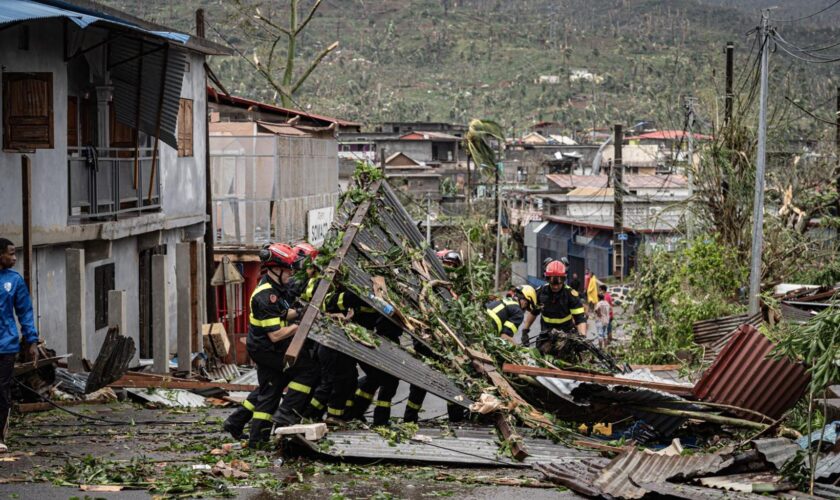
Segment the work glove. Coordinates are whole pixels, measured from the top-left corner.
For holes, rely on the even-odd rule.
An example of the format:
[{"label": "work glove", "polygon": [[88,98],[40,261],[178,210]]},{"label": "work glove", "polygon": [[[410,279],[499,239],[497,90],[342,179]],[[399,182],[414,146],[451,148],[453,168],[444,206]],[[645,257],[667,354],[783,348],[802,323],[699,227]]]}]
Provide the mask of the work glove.
[{"label": "work glove", "polygon": [[529,336],[530,328],[524,328],[521,333],[521,345],[526,346],[530,344],[530,340]]}]

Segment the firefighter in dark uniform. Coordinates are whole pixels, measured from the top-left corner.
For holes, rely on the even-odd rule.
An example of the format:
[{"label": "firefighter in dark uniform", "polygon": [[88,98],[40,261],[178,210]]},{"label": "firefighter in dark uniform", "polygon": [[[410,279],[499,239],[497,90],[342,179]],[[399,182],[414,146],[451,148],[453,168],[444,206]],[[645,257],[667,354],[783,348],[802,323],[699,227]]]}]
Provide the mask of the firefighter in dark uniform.
[{"label": "firefighter in dark uniform", "polygon": [[583,336],[586,336],[586,316],[577,290],[573,289],[565,283],[566,273],[566,267],[561,261],[550,261],[546,267],[545,273],[548,283],[540,287],[536,291],[538,309],[526,315],[522,336],[522,343],[526,346],[529,342],[528,333],[537,315],[541,316],[541,332],[536,341],[537,348],[542,352],[546,353],[551,350],[553,342],[552,329],[570,333],[576,332]]},{"label": "firefighter in dark uniform", "polygon": [[534,288],[529,285],[524,285],[516,288],[513,293],[513,297],[506,297],[501,300],[496,300],[485,303],[486,313],[491,319],[497,329],[497,333],[506,341],[513,343],[513,338],[524,319],[524,311],[535,311],[537,306],[537,294]]},{"label": "firefighter in dark uniform", "polygon": [[256,363],[259,387],[248,396],[242,407],[236,410],[224,423],[224,429],[237,438],[241,437],[245,424],[252,419],[249,441],[249,447],[258,447],[267,441],[271,426],[271,416],[282,396],[282,392],[287,384],[287,375],[283,372],[285,350],[298,327],[291,322],[298,319],[298,312],[289,306],[294,297],[290,285],[296,256],[289,245],[271,244],[261,250],[260,257],[265,273],[251,295],[250,306],[249,329],[246,346],[250,357]]},{"label": "firefighter in dark uniform", "polygon": [[[363,363],[359,363],[365,375],[358,379],[355,396],[352,400],[347,402],[349,419],[365,420],[364,416],[371,404],[375,404],[373,420],[375,426],[389,426],[392,400],[397,391],[399,379],[379,369]],[[328,310],[343,312],[353,309],[352,321],[398,344],[402,329],[390,319],[384,316],[378,311],[370,306],[350,290],[344,290],[335,294],[333,298],[328,305]],[[391,304],[386,304],[386,308],[392,308]]]}]

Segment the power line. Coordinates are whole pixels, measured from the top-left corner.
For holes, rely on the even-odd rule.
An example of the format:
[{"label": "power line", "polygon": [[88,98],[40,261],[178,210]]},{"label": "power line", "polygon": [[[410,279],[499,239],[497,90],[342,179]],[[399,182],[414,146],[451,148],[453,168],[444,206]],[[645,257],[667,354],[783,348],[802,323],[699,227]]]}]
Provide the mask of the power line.
[{"label": "power line", "polygon": [[816,12],[799,18],[789,19],[773,19],[774,22],[796,22],[811,18],[816,16],[834,7],[839,4],[840,4],[840,0],[835,0],[833,3],[822,9]]}]

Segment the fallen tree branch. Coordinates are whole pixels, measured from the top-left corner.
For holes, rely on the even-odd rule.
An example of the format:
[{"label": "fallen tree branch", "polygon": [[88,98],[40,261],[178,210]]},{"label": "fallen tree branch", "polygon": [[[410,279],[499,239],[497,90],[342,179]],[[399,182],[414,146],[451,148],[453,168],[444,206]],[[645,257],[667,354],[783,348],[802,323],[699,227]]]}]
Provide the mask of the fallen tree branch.
[{"label": "fallen tree branch", "polygon": [[[650,407],[631,405],[628,407],[641,411],[679,417],[695,419],[723,425],[729,425],[738,427],[749,428],[764,431],[773,425],[760,423],[748,420],[708,413],[686,410],[681,410],[670,408]],[[799,435],[791,429],[780,427],[780,436],[798,439]]]}]

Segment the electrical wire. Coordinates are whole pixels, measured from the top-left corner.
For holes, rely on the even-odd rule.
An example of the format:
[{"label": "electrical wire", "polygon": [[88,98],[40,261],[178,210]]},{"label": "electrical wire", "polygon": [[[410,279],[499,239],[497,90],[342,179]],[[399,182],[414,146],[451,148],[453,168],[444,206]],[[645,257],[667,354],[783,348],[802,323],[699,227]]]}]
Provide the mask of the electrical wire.
[{"label": "electrical wire", "polygon": [[833,3],[822,9],[809,15],[803,16],[799,18],[789,19],[774,19],[771,21],[778,22],[796,22],[808,19],[816,16],[820,14],[829,10],[839,4],[840,4],[840,0],[835,0]]},{"label": "electrical wire", "polygon": [[80,419],[96,422],[102,425],[124,425],[128,426],[141,425],[172,425],[195,424],[202,424],[207,422],[197,421],[162,421],[156,420],[134,421],[120,421],[94,417],[75,412],[59,405],[48,398],[42,395],[35,390],[15,378],[14,382],[24,389],[28,391],[50,405],[57,409]]}]

